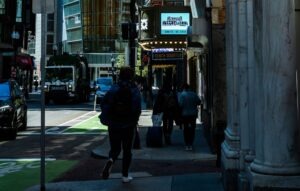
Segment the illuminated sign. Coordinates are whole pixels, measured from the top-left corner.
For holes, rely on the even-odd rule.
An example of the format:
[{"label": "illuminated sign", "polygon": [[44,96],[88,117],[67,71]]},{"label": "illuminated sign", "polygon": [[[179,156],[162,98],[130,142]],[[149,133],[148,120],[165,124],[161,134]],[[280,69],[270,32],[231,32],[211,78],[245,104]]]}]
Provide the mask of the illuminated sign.
[{"label": "illuminated sign", "polygon": [[144,31],[148,30],[148,19],[141,19],[141,30],[145,30]]},{"label": "illuminated sign", "polygon": [[161,35],[187,35],[188,27],[190,24],[190,14],[188,13],[161,13],[161,18],[160,16],[161,22]]},{"label": "illuminated sign", "polygon": [[152,52],[152,60],[178,60],[183,59],[183,55],[182,51],[175,51],[173,52]]}]

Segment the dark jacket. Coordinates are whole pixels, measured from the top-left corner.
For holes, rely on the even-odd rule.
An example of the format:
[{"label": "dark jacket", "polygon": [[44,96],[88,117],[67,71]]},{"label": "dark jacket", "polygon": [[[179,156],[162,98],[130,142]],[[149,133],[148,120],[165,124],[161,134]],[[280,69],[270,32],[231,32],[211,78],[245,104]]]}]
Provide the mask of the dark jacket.
[{"label": "dark jacket", "polygon": [[119,89],[121,84],[130,86],[131,92],[131,110],[124,114],[124,115],[129,114],[128,120],[120,122],[119,121],[111,120],[110,121],[108,126],[114,128],[114,127],[121,128],[122,128],[130,126],[134,126],[138,123],[139,117],[141,113],[141,97],[140,92],[137,86],[133,83],[125,81],[121,81],[116,84],[114,84],[104,97],[101,103],[101,108],[102,112],[107,112],[110,119],[113,118],[114,113],[109,112],[111,107],[114,102],[113,98],[116,93]]},{"label": "dark jacket", "polygon": [[179,109],[179,106],[177,96],[175,92],[173,91],[166,91],[162,89],[158,93],[157,98],[153,107],[153,114],[162,113],[164,117],[177,117]]},{"label": "dark jacket", "polygon": [[197,116],[198,112],[198,108],[197,106],[201,104],[201,101],[199,97],[195,92],[188,90],[184,90],[180,93],[179,98],[179,104],[182,110],[181,112],[182,116]]}]

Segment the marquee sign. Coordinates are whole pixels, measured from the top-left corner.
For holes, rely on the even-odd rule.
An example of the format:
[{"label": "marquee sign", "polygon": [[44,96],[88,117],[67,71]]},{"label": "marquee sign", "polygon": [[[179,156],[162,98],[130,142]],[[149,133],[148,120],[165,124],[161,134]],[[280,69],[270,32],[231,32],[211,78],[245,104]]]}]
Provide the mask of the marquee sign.
[{"label": "marquee sign", "polygon": [[152,60],[181,60],[183,59],[183,55],[182,51],[174,51],[172,52],[152,52]]},{"label": "marquee sign", "polygon": [[161,13],[161,18],[160,16],[161,22],[161,35],[187,35],[188,27],[190,24],[190,14],[188,13]]}]

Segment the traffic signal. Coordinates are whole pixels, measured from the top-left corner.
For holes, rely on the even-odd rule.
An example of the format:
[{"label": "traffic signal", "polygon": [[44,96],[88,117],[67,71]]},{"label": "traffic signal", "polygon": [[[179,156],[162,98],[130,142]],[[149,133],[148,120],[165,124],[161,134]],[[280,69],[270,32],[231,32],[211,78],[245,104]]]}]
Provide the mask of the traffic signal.
[{"label": "traffic signal", "polygon": [[128,37],[129,31],[129,23],[122,23],[121,27],[122,29],[122,36],[123,40],[128,40],[129,36]]},{"label": "traffic signal", "polygon": [[123,40],[127,40],[131,38],[135,39],[136,37],[137,39],[138,34],[137,32],[136,23],[122,23],[121,27],[122,29],[122,36]]}]

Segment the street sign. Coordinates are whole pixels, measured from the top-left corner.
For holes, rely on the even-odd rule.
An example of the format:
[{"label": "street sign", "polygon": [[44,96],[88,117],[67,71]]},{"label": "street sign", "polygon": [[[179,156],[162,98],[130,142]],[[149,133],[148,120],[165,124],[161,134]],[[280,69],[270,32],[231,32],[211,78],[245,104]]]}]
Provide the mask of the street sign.
[{"label": "street sign", "polygon": [[[54,13],[54,0],[38,0],[32,0],[32,12],[36,14],[39,13]],[[43,6],[45,6],[44,8],[43,10]],[[42,2],[42,1],[43,1],[43,5]]]}]

